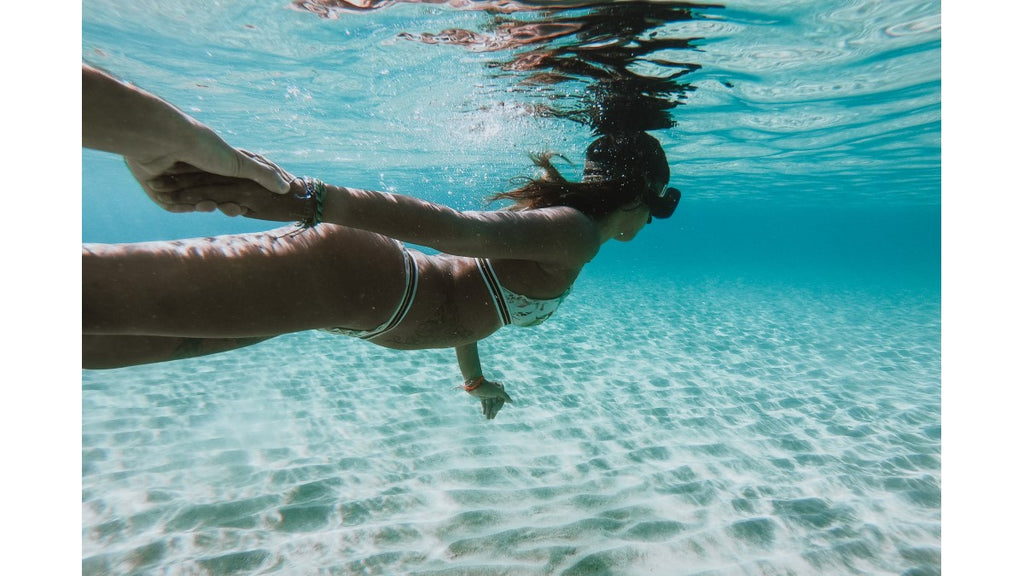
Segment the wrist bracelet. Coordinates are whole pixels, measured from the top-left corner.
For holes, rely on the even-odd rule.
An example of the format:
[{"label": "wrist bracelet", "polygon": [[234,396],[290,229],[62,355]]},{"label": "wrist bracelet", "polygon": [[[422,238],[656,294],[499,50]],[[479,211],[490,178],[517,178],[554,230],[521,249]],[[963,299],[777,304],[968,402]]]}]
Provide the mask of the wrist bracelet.
[{"label": "wrist bracelet", "polygon": [[298,222],[297,225],[305,229],[314,227],[322,222],[325,187],[324,183],[319,179],[307,177],[302,177],[304,190],[302,195],[295,194],[299,200],[310,200],[312,203],[312,214]]},{"label": "wrist bracelet", "polygon": [[323,220],[323,211],[325,191],[325,186],[324,182],[318,179],[314,179],[315,206],[314,221],[314,226],[322,222]]},{"label": "wrist bracelet", "polygon": [[485,381],[485,379],[482,375],[478,377],[473,379],[466,380],[462,388],[468,392],[475,390],[481,386]]}]

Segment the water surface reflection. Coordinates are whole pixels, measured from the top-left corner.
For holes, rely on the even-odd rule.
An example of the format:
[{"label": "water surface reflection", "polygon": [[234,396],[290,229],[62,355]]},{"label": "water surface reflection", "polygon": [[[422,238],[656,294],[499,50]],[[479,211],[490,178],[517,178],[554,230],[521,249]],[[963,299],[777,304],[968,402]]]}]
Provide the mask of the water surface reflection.
[{"label": "water surface reflection", "polygon": [[[687,34],[686,22],[712,18],[721,5],[683,2],[616,2],[454,1],[414,0],[410,3],[443,4],[456,9],[479,10],[491,15],[490,21],[478,30],[453,28],[437,31],[405,31],[398,37],[428,44],[458,45],[472,51],[495,53],[488,65],[499,75],[512,77],[514,89],[524,100],[531,100],[529,108],[535,114],[569,119],[589,126],[595,135],[665,129],[675,125],[671,112],[686,101],[687,95],[695,89],[686,77],[702,67],[696,60],[701,38]],[[396,4],[401,0],[303,0],[292,3],[294,7],[328,19],[343,19],[347,13],[381,9]]]}]

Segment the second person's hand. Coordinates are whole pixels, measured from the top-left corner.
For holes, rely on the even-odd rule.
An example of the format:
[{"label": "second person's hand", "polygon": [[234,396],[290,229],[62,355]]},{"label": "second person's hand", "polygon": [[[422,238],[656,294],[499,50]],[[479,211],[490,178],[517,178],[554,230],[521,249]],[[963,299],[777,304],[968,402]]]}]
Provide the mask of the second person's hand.
[{"label": "second person's hand", "polygon": [[124,157],[130,171],[150,198],[164,209],[173,212],[212,211],[209,205],[203,206],[169,202],[160,194],[159,185],[169,176],[177,176],[188,173],[202,173],[244,179],[254,182],[268,192],[276,194],[288,194],[294,177],[273,163],[258,155],[244,150],[232,148],[214,133],[203,127],[197,130],[201,134],[196,145],[187,150],[147,159],[129,156]]}]

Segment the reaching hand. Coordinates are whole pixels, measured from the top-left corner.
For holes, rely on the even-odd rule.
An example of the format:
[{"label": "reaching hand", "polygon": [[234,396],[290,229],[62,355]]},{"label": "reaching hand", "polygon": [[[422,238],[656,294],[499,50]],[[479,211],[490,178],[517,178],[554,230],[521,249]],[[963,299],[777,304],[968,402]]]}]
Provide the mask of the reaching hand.
[{"label": "reaching hand", "polygon": [[494,419],[497,414],[502,408],[506,402],[513,403],[511,397],[505,392],[504,385],[498,382],[484,380],[480,385],[471,390],[466,390],[470,394],[480,398],[483,413],[487,419]]},{"label": "reaching hand", "polygon": [[[273,193],[287,194],[291,179],[287,173],[260,157],[234,148],[209,127],[186,114],[158,96],[119,80],[107,73],[82,62],[82,141],[84,147],[102,150],[124,156],[132,172],[152,199],[157,200],[148,182],[182,165],[217,175],[251,179]],[[174,211],[192,211],[178,205]]]},{"label": "reaching hand", "polygon": [[[173,212],[208,212],[218,208],[217,204],[231,202],[219,202],[212,205],[206,197],[194,202],[184,202],[166,194],[182,188],[174,180],[189,175],[201,175],[220,176],[248,181],[258,185],[266,193],[287,194],[295,178],[273,163],[256,154],[230,147],[211,132],[201,139],[202,145],[179,154],[170,154],[147,160],[125,157],[129,169],[151,199],[166,210]],[[233,216],[242,213],[235,211],[236,207],[228,205],[221,208],[224,213]]]}]

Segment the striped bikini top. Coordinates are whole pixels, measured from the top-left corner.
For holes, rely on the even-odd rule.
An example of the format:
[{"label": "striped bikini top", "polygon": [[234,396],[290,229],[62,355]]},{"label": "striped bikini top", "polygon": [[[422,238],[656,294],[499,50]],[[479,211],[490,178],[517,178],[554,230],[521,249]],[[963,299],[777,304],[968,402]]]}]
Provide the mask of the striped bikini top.
[{"label": "striped bikini top", "polygon": [[477,258],[476,263],[497,310],[503,326],[512,325],[523,327],[536,326],[548,319],[571,292],[571,286],[561,295],[552,299],[534,299],[512,292],[501,285],[488,259]]}]

